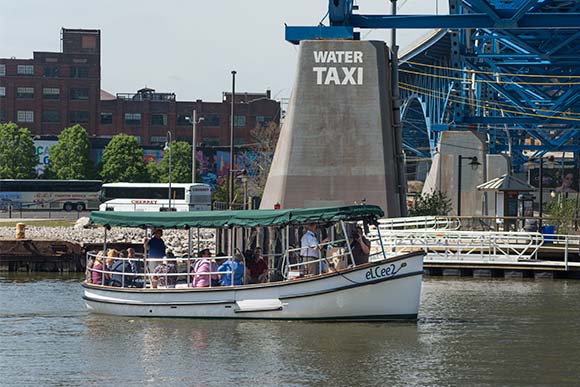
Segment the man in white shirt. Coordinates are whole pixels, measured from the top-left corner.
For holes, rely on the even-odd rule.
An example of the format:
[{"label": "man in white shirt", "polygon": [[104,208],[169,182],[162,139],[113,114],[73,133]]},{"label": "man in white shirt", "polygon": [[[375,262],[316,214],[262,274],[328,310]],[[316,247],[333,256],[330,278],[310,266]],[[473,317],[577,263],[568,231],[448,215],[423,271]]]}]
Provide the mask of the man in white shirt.
[{"label": "man in white shirt", "polygon": [[[308,224],[307,228],[307,232],[302,236],[301,241],[301,253],[302,261],[306,263],[306,274],[309,275],[319,274],[320,262],[307,263],[311,261],[316,261],[320,259],[320,248],[319,243],[316,236],[316,224]],[[322,241],[323,244],[325,242],[329,239],[327,238]]]}]

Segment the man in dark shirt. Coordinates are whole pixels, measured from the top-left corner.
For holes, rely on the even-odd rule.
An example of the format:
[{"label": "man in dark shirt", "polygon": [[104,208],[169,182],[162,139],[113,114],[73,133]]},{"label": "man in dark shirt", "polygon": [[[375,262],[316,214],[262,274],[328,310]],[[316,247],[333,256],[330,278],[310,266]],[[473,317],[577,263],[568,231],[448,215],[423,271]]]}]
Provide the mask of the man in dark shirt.
[{"label": "man in dark shirt", "polygon": [[354,260],[356,265],[367,263],[369,258],[370,252],[370,247],[371,243],[368,239],[364,237],[362,227],[357,226],[356,232],[352,234],[351,244],[351,248]]},{"label": "man in dark shirt", "polygon": [[[162,238],[163,233],[162,229],[155,229],[151,238],[145,242],[145,250],[147,254],[147,258],[151,258],[155,259],[162,258],[166,256],[166,246]],[[149,271],[151,274],[154,270],[161,262],[160,260],[148,260],[148,267]]]}]

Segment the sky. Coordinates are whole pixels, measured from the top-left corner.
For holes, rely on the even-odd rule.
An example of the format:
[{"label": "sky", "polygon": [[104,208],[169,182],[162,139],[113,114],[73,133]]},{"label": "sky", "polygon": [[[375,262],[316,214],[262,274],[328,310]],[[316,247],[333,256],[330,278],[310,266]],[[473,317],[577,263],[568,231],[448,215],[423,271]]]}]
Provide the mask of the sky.
[{"label": "sky", "polygon": [[[60,28],[101,29],[101,58],[102,76],[101,87],[112,94],[133,92],[145,86],[164,92],[176,92],[178,100],[193,100],[220,101],[223,91],[231,90],[231,70],[237,70],[236,91],[263,92],[270,88],[275,99],[290,97],[297,61],[298,48],[284,40],[284,25],[317,25],[326,12],[328,0],[187,0],[49,0],[0,0],[0,58],[31,58],[33,51],[60,51]],[[438,4],[440,13],[446,12],[444,0],[399,0],[401,7],[398,13],[435,13]],[[373,14],[389,14],[390,0],[359,0],[360,13]],[[403,48],[420,37],[425,31],[405,30],[398,33],[399,45]],[[388,40],[388,32],[384,30],[363,30],[360,35],[367,40]]]}]

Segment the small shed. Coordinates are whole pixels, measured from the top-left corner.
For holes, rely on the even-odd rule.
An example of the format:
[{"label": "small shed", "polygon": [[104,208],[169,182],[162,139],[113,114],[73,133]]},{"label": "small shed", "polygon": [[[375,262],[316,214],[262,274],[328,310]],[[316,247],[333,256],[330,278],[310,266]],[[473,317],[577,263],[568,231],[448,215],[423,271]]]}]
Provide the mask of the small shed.
[{"label": "small shed", "polygon": [[[527,193],[535,191],[535,187],[509,174],[505,174],[477,186],[478,191],[490,191],[495,193],[495,216],[499,218],[506,216],[513,217],[524,216],[524,208],[530,208],[533,203],[533,199],[529,199],[529,195],[521,195],[521,193]],[[508,222],[515,224],[515,221]]]}]

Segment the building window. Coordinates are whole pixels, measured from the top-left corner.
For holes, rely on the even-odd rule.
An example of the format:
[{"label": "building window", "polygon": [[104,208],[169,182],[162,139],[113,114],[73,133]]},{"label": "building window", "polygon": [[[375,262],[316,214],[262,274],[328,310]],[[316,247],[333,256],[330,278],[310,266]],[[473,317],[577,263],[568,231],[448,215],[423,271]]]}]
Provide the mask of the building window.
[{"label": "building window", "polygon": [[58,77],[59,73],[59,68],[56,66],[44,66],[44,77]]},{"label": "building window", "polygon": [[241,128],[246,127],[246,116],[234,116],[234,125],[235,127],[239,127]]},{"label": "building window", "polygon": [[0,122],[5,122],[5,115],[4,111],[0,110]]},{"label": "building window", "polygon": [[5,97],[6,95],[6,88],[2,86],[1,88],[0,86],[0,97]]},{"label": "building window", "polygon": [[23,111],[19,110],[18,112],[17,110],[17,121],[20,122],[26,122],[30,123],[34,122],[34,111]]},{"label": "building window", "polygon": [[84,49],[96,49],[97,47],[97,38],[96,36],[88,35],[83,35],[81,38],[81,47]]},{"label": "building window", "polygon": [[141,145],[142,138],[140,137],[142,136],[133,136],[136,140],[138,145]]},{"label": "building window", "polygon": [[125,124],[130,125],[140,125],[141,123],[141,114],[139,113],[125,113],[124,117],[125,123]]},{"label": "building window", "polygon": [[43,99],[50,99],[55,100],[60,98],[60,89],[58,88],[43,88]]},{"label": "building window", "polygon": [[70,91],[70,99],[73,100],[88,100],[89,98],[89,89],[87,88],[71,88]]},{"label": "building window", "polygon": [[0,76],[4,76],[6,75],[6,71],[5,64],[0,64]]},{"label": "building window", "polygon": [[219,138],[203,138],[202,142],[204,146],[219,146]]},{"label": "building window", "polygon": [[192,123],[190,121],[190,116],[186,114],[178,114],[177,117],[176,124],[179,125],[192,125]]},{"label": "building window", "polygon": [[89,119],[89,113],[86,111],[71,111],[70,114],[70,123],[88,123]]},{"label": "building window", "polygon": [[166,141],[166,137],[164,136],[151,136],[150,138],[150,142],[152,145],[155,144],[164,144]]},{"label": "building window", "polygon": [[34,66],[32,65],[17,65],[17,74],[20,75],[34,75]]},{"label": "building window", "polygon": [[88,78],[88,68],[84,66],[71,66],[70,69],[70,77],[73,78]]},{"label": "building window", "polygon": [[112,124],[113,122],[113,114],[108,112],[101,112],[100,115],[100,123],[105,125]]},{"label": "building window", "polygon": [[33,99],[34,97],[34,88],[30,87],[19,87],[18,86],[16,95],[17,99]]},{"label": "building window", "polygon": [[204,119],[203,124],[204,126],[215,127],[219,127],[220,125],[220,120],[218,115],[216,114],[207,114],[209,115],[204,115]]},{"label": "building window", "polygon": [[60,115],[59,111],[54,111],[46,110],[42,112],[42,122],[52,123],[59,122],[60,122]]},{"label": "building window", "polygon": [[157,125],[166,126],[167,124],[167,114],[152,114],[151,117],[151,125]]},{"label": "building window", "polygon": [[272,118],[268,116],[262,116],[258,115],[257,117],[256,115],[256,124],[259,126],[264,127],[268,125],[272,120]]}]

